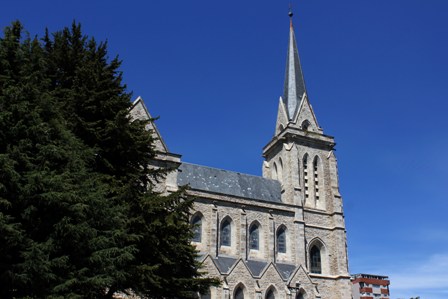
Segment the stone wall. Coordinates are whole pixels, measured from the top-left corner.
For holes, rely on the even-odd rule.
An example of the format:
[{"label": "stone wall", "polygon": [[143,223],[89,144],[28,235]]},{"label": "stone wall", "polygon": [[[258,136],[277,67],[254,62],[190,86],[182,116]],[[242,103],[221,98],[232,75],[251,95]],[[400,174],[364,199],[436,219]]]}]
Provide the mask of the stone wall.
[{"label": "stone wall", "polygon": [[[349,281],[346,264],[345,247],[345,232],[342,228],[333,228],[332,215],[324,211],[304,209],[288,204],[252,200],[217,194],[209,194],[205,192],[196,190],[188,191],[196,197],[194,210],[203,216],[202,229],[202,240],[198,243],[194,243],[205,257],[204,261],[205,269],[210,276],[219,277],[222,281],[222,286],[211,290],[211,298],[233,298],[235,290],[240,287],[244,290],[245,298],[265,298],[267,292],[271,287],[277,298],[294,299],[298,292],[303,292],[309,298],[333,298],[350,299],[349,291],[343,290]],[[322,275],[310,274],[307,269],[310,244],[317,241],[324,246],[322,252]],[[219,237],[220,226],[224,218],[232,218],[232,241],[231,246],[220,246]],[[287,254],[280,254],[275,251],[276,230],[281,226],[285,226],[287,230]],[[259,236],[260,245],[259,250],[250,250],[248,237],[249,227],[254,221],[260,225]],[[247,265],[248,260],[266,263],[264,269],[257,275],[251,272]],[[227,272],[220,271],[216,261],[222,258],[229,258],[235,261]],[[279,264],[293,265],[294,271],[283,277],[280,273]],[[296,213],[300,213],[305,221],[300,220]]]}]

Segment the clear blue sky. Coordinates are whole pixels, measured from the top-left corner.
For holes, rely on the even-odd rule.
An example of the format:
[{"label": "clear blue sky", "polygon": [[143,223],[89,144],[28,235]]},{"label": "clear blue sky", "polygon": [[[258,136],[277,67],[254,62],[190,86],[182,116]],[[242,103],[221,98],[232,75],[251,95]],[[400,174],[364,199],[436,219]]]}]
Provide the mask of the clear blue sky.
[{"label": "clear blue sky", "polygon": [[[391,276],[392,299],[421,295],[424,299],[448,298],[448,72],[448,0],[293,0],[296,35],[309,97],[324,133],[336,136],[340,180],[345,209],[351,273],[366,272]],[[134,96],[142,96],[153,116],[160,116],[158,126],[170,150],[183,155],[184,161],[257,175],[261,175],[262,147],[273,137],[278,99],[282,93],[289,23],[287,15],[288,1],[247,0],[213,1],[98,1],[30,1],[3,1],[0,11],[0,27],[4,27],[18,18],[32,35],[42,35],[46,26],[53,31],[68,25],[74,20],[81,22],[85,33],[99,40],[108,40],[111,56],[119,55],[123,62],[124,79]]]}]

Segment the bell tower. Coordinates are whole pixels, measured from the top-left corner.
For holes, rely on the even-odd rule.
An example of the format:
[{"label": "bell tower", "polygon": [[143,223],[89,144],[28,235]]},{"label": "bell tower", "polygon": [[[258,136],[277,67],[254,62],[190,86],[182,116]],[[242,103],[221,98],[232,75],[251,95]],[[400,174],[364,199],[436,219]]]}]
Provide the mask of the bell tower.
[{"label": "bell tower", "polygon": [[282,202],[332,212],[334,204],[331,199],[333,193],[338,193],[338,187],[336,169],[336,161],[333,151],[335,143],[333,137],[325,135],[319,125],[315,114],[308,98],[297,46],[292,19],[292,12],[290,12],[290,26],[285,78],[283,95],[280,97],[274,137],[263,149],[263,155],[265,159],[263,166],[263,176],[280,181],[282,185]]},{"label": "bell tower", "polygon": [[308,97],[297,46],[292,19],[292,13],[290,12],[290,25],[285,78],[283,95],[279,99],[277,118],[274,137],[263,149],[263,177],[278,180],[281,184],[282,193],[281,199],[284,204],[290,205],[290,209],[294,212],[294,221],[297,234],[294,240],[298,249],[296,253],[297,259],[304,267],[312,280],[322,286],[326,284],[329,288],[323,292],[332,293],[332,298],[351,298],[350,276],[348,270],[348,260],[346,248],[346,235],[341,196],[339,192],[337,162],[334,152],[335,141],[333,137],[324,134],[323,130],[319,125],[315,114]]}]

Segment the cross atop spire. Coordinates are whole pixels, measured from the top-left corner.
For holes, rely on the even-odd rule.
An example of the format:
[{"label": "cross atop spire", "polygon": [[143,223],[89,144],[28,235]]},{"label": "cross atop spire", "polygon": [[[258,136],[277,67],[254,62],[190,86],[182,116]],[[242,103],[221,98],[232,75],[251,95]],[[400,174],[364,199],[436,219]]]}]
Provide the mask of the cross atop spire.
[{"label": "cross atop spire", "polygon": [[293,25],[292,20],[293,14],[292,9],[292,5],[290,2],[289,7],[289,12],[288,14],[290,18],[290,27],[294,26]]},{"label": "cross atop spire", "polygon": [[290,21],[290,29],[288,50],[286,67],[286,71],[284,87],[283,100],[286,107],[287,112],[289,120],[292,120],[297,112],[301,100],[306,91],[305,84],[302,72],[295,36],[293,26],[292,19],[293,13],[290,5],[289,13]]},{"label": "cross atop spire", "polygon": [[290,18],[290,19],[292,23],[292,18],[293,14],[292,9],[292,4],[290,0],[289,7],[289,13],[288,14]]}]

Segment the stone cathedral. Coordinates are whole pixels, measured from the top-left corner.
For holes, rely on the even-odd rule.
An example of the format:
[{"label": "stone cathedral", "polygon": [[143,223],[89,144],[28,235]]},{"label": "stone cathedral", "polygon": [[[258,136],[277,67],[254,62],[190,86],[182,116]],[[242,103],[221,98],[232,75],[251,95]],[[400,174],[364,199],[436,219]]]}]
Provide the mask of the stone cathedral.
[{"label": "stone cathedral", "polygon": [[[189,193],[195,198],[194,210],[190,222],[195,225],[193,242],[200,253],[199,258],[209,275],[221,278],[221,286],[211,288],[209,294],[200,294],[200,298],[240,299],[244,298],[265,299],[348,299],[352,297],[346,245],[346,234],[341,196],[339,190],[337,163],[334,151],[335,142],[333,137],[324,134],[318,123],[307,95],[291,17],[284,89],[284,94],[280,97],[274,136],[263,149],[262,177],[207,167],[183,162],[180,155],[170,153],[154,123],[147,125],[157,137],[156,149],[158,153],[154,166],[167,166],[176,168],[159,187],[161,191],[172,192],[182,185],[190,185]],[[142,99],[137,98],[130,113],[134,118],[145,119],[151,118]]]}]

